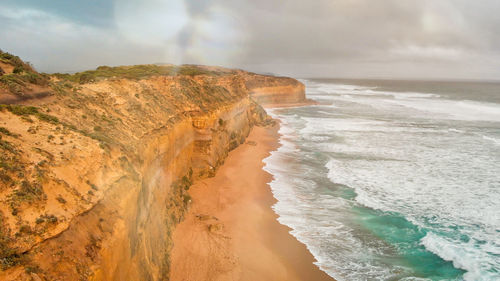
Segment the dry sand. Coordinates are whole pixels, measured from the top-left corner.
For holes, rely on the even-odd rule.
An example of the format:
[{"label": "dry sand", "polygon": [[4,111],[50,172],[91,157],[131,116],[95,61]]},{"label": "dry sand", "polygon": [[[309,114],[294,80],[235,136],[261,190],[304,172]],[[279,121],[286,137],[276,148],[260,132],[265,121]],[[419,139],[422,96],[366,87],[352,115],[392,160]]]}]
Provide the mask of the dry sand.
[{"label": "dry sand", "polygon": [[190,192],[193,199],[192,205],[184,221],[178,225],[173,235],[174,247],[172,252],[171,277],[172,281],[231,280],[306,280],[311,281],[334,280],[312,264],[315,260],[303,244],[299,242],[289,233],[291,229],[277,222],[277,216],[271,208],[275,201],[268,184],[272,179],[271,175],[262,170],[263,165],[262,160],[278,147],[278,125],[273,128],[255,127],[246,142],[230,153],[225,163],[218,171],[215,177],[200,181],[191,187]]}]

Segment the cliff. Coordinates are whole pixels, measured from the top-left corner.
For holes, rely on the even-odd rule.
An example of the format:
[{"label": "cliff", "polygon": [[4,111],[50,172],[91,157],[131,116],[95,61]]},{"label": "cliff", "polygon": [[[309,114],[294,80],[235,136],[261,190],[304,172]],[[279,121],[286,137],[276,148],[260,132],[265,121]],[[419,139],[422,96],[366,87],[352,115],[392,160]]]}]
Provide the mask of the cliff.
[{"label": "cliff", "polygon": [[305,91],[305,85],[296,80],[286,77],[267,76],[248,73],[250,74],[245,75],[245,84],[253,100],[263,105],[294,104],[306,102]]},{"label": "cliff", "polygon": [[198,66],[146,65],[122,67],[104,67],[72,75],[64,74],[47,75],[39,73],[13,55],[0,53],[0,150],[0,280],[168,280],[172,230],[181,219],[192,201],[187,192],[192,183],[198,179],[213,176],[230,151],[243,142],[254,125],[264,126],[273,122],[257,102],[294,102],[303,99],[303,85],[290,78],[268,77],[242,71]]}]

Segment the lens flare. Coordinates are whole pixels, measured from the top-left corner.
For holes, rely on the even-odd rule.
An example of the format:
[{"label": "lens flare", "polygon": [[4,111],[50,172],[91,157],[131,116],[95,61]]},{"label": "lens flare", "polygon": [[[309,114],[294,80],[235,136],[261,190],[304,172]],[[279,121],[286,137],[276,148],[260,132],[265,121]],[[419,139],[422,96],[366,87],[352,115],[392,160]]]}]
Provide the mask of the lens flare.
[{"label": "lens flare", "polygon": [[189,23],[184,30],[184,35],[180,44],[183,50],[183,57],[186,62],[191,63],[228,65],[243,53],[243,47],[247,40],[246,32],[244,27],[231,12],[218,5],[212,5],[202,14],[198,14],[192,17]]},{"label": "lens flare", "polygon": [[147,45],[160,45],[164,44],[177,35],[180,30],[189,22],[189,16],[184,1],[180,0],[153,0],[147,1],[129,0],[119,1],[115,0],[114,11],[115,22],[120,33],[128,39],[136,43]]}]

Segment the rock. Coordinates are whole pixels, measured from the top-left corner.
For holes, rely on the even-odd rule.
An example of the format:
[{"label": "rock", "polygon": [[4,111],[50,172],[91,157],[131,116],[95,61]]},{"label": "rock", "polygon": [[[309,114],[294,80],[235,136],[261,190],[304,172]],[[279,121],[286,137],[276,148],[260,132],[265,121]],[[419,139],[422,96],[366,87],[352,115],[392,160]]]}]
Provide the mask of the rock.
[{"label": "rock", "polygon": [[201,214],[197,214],[199,215],[195,215],[197,216],[195,217],[201,221],[205,221],[210,220],[212,219],[217,221],[218,219],[217,217],[208,215]]},{"label": "rock", "polygon": [[31,276],[31,280],[34,281],[42,281],[42,280],[36,273],[32,273],[30,274]]},{"label": "rock", "polygon": [[198,214],[197,216],[196,214],[196,218],[200,220],[200,221],[204,221],[209,220],[212,218],[211,216],[202,214]]},{"label": "rock", "polygon": [[222,230],[223,226],[222,224],[218,223],[214,224],[209,224],[208,226],[208,230],[213,233],[213,232],[217,232],[221,230]]}]

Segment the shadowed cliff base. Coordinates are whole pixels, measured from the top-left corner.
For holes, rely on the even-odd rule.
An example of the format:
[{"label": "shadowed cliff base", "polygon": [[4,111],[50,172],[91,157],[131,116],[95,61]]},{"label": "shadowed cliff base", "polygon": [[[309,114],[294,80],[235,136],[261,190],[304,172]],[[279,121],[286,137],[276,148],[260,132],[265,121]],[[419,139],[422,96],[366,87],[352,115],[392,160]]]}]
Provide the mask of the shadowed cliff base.
[{"label": "shadowed cliff base", "polygon": [[252,98],[252,89],[281,87],[290,82],[293,90],[286,102],[301,102],[303,98],[303,85],[292,78],[266,77],[267,82],[251,83],[262,76],[257,74],[215,67],[156,65],[112,67],[100,67],[96,70],[74,74],[40,74],[13,55],[2,53],[1,61],[3,72],[0,79],[0,139],[0,280],[167,280],[170,272],[171,235],[193,201],[188,191],[192,183],[200,179],[213,176],[230,151],[243,143],[253,127],[273,124],[272,120]]},{"label": "shadowed cliff base", "polygon": [[263,160],[270,152],[278,147],[278,125],[265,128],[259,127],[252,130],[245,144],[232,151],[221,168],[214,177],[200,181],[191,187],[189,192],[194,201],[185,219],[174,231],[171,281],[189,280],[193,281],[212,280],[222,281],[229,280],[334,280],[313,264],[315,260],[306,247],[289,234],[290,229],[277,221],[277,216],[271,208],[275,200],[267,183],[272,180],[272,176],[263,170]]}]

